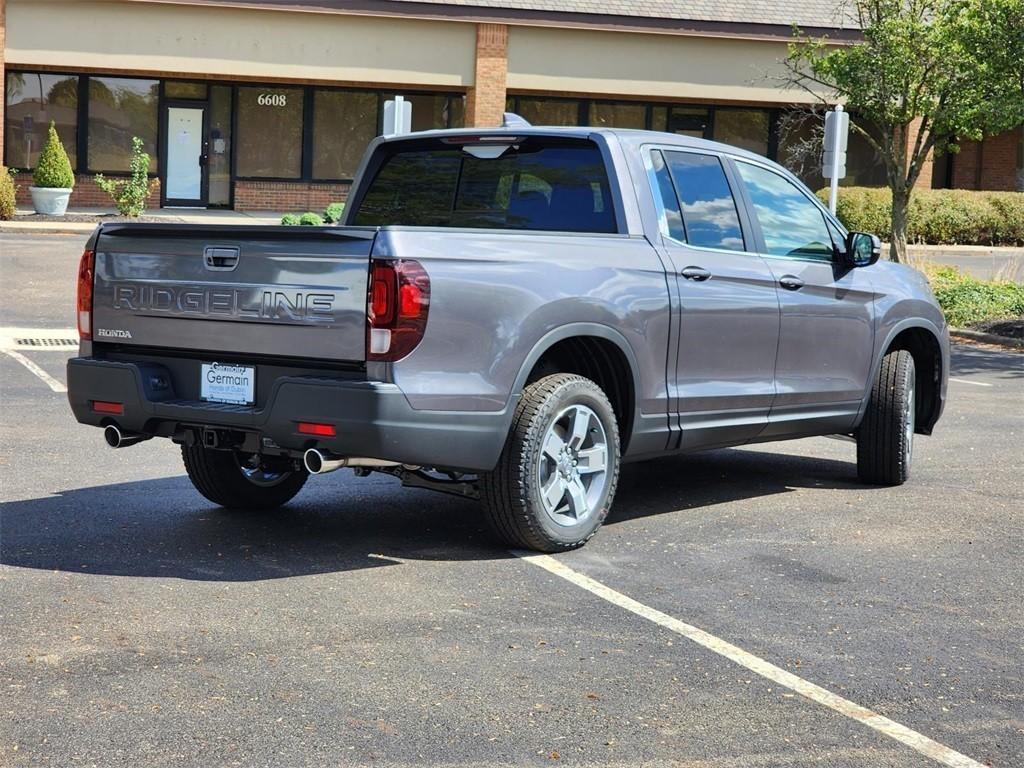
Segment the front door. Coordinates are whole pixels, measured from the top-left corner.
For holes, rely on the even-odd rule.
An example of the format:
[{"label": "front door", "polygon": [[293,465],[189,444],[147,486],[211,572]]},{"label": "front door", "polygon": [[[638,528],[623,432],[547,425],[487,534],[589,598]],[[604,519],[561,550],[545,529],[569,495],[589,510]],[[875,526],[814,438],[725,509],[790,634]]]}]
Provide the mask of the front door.
[{"label": "front door", "polygon": [[760,164],[738,160],[734,162],[756,217],[761,251],[777,282],[781,311],[781,320],[776,379],[777,393],[763,438],[848,431],[856,417],[871,373],[874,338],[874,295],[869,270],[844,268],[835,258],[835,241],[841,238],[838,228],[827,218],[820,205],[792,181]]},{"label": "front door", "polygon": [[166,151],[164,164],[163,197],[164,205],[205,206],[207,197],[206,131],[205,126],[206,110],[204,106],[170,104],[166,107],[164,132]]},{"label": "front door", "polygon": [[654,150],[650,156],[656,202],[660,202],[665,254],[673,267],[679,299],[679,331],[672,404],[682,432],[680,448],[691,449],[740,444],[758,436],[765,427],[775,391],[773,378],[778,338],[780,313],[774,277],[767,263],[755,251],[753,239],[735,201],[730,178],[718,155],[695,150]]}]

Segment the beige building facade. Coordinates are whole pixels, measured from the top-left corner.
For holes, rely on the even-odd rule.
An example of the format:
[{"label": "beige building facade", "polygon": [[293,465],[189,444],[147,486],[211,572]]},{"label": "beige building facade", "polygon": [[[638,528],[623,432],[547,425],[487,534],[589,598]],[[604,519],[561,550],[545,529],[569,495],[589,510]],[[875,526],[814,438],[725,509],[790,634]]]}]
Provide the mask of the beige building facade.
[{"label": "beige building facade", "polygon": [[[499,125],[505,110],[517,111],[535,124],[611,125],[690,133],[743,146],[790,165],[812,185],[819,183],[814,160],[796,152],[806,135],[789,118],[812,97],[782,88],[776,79],[793,22],[840,42],[857,38],[857,31],[833,17],[832,2],[763,4],[752,2],[605,1],[491,0],[422,3],[411,0],[317,0],[265,2],[237,0],[0,0],[0,52],[6,72],[3,124],[4,164],[24,171],[32,168],[50,121],[56,125],[78,176],[73,205],[103,204],[104,199],[90,179],[96,173],[126,173],[132,136],[141,137],[160,185],[153,204],[313,211],[345,196],[365,144],[381,131],[383,104],[399,93],[413,104],[413,129]],[[881,184],[881,169],[866,143],[851,147],[849,183]],[[989,172],[989,186],[1009,184]],[[940,185],[950,185],[957,175],[950,169]]]}]

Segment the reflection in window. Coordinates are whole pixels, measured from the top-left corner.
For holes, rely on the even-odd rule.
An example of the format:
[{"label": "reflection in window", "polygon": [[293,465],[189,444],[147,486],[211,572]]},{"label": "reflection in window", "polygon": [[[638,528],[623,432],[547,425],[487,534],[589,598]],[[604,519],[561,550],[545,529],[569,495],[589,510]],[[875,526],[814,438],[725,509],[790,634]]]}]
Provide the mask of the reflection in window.
[{"label": "reflection in window", "polygon": [[208,202],[212,206],[228,206],[231,201],[231,187],[230,164],[232,131],[231,120],[231,87],[215,85],[210,87],[208,154],[209,194]]},{"label": "reflection in window", "polygon": [[831,239],[821,210],[789,180],[767,169],[744,162],[738,162],[737,165],[753,204],[764,237],[767,253],[780,256],[806,256],[831,260],[833,253]]},{"label": "reflection in window", "polygon": [[685,242],[685,233],[678,200],[662,152],[654,149],[651,154],[653,181],[652,186],[655,192],[655,202],[659,210],[660,226],[662,233],[680,242]]},{"label": "reflection in window", "polygon": [[744,250],[744,240],[734,199],[719,158],[715,156],[683,152],[667,152],[668,162],[681,204],[687,242],[695,246],[734,250]]},{"label": "reflection in window", "polygon": [[769,113],[764,110],[717,109],[715,113],[713,138],[717,141],[732,145],[764,156],[768,156],[769,128]]},{"label": "reflection in window", "polygon": [[[313,177],[317,179],[349,179],[353,177],[368,144],[377,135],[378,95],[372,92],[344,91],[318,91],[314,93],[313,160]],[[414,121],[418,112],[414,107],[413,111]]]},{"label": "reflection in window", "polygon": [[668,117],[668,132],[699,138],[706,138],[708,126],[710,119],[710,112],[708,108],[698,107],[673,107]]},{"label": "reflection in window", "polygon": [[53,121],[73,167],[76,168],[76,151],[78,91],[78,77],[24,72],[8,72],[6,80],[6,105],[5,118],[6,166],[33,170],[46,137],[50,122]]},{"label": "reflection in window", "polygon": [[646,105],[639,103],[617,103],[595,102],[590,106],[589,115],[589,126],[637,129],[644,129],[646,125]]},{"label": "reflection in window", "polygon": [[108,172],[129,172],[133,137],[142,138],[144,150],[150,155],[150,173],[157,173],[157,118],[159,81],[128,78],[90,77],[88,92],[88,165],[90,170]]},{"label": "reflection in window", "polygon": [[580,101],[576,100],[564,100],[518,97],[518,114],[534,126],[575,126],[579,124]]},{"label": "reflection in window", "polygon": [[236,175],[242,177],[285,178],[300,178],[301,172],[304,90],[299,88],[239,87],[238,92],[237,115],[237,148]]},{"label": "reflection in window", "polygon": [[[821,173],[823,130],[823,116],[806,110],[792,110],[782,115],[779,122],[778,162],[792,172],[811,189],[820,189],[828,185]],[[847,174],[839,183],[844,186],[868,186],[877,187],[886,185],[885,166],[880,157],[865,137],[851,128],[848,139],[847,162]],[[940,187],[945,177],[940,177]]]}]

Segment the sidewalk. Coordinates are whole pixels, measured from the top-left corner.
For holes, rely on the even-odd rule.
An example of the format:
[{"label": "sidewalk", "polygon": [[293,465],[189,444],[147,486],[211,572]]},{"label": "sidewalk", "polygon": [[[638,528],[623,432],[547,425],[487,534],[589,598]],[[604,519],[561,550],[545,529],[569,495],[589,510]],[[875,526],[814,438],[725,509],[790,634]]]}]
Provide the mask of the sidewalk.
[{"label": "sidewalk", "polygon": [[[90,234],[104,217],[116,216],[116,210],[112,208],[68,208],[68,219],[78,219],[88,215],[92,220],[36,220],[30,208],[19,208],[11,221],[0,221],[0,233],[37,234]],[[283,213],[271,211],[252,211],[242,212],[231,210],[209,209],[157,208],[144,212],[145,220],[153,220],[187,224],[249,224],[274,225],[279,224]]]}]

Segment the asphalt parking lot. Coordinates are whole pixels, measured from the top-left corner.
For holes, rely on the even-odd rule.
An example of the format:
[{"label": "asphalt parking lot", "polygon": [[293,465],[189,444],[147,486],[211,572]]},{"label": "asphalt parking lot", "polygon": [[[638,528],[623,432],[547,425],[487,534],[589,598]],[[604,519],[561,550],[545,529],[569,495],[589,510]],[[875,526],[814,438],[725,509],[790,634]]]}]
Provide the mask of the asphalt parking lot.
[{"label": "asphalt parking lot", "polygon": [[[624,468],[615,509],[599,535],[582,550],[552,558],[525,559],[492,544],[475,503],[399,487],[390,477],[355,478],[348,470],[312,480],[289,508],[275,513],[228,513],[214,508],[191,489],[173,444],[156,440],[116,452],[106,448],[99,431],[75,424],[62,391],[65,347],[0,352],[0,623],[0,765],[249,766],[366,765],[835,766],[1024,765],[1024,536],[1024,356],[991,348],[955,346],[949,408],[933,437],[917,440],[913,479],[900,489],[867,488],[855,483],[853,444],[821,438],[673,458]],[[9,289],[0,326],[60,331],[73,325],[74,279],[82,237],[0,235],[0,281]]]}]

